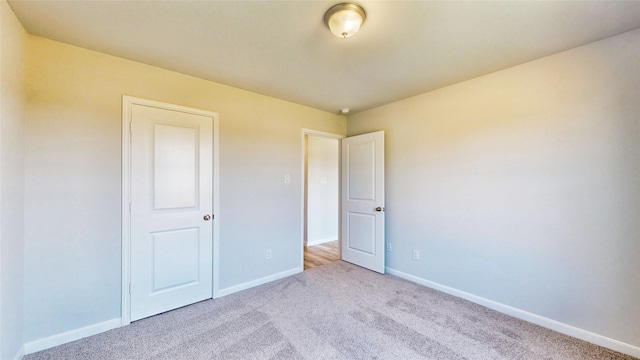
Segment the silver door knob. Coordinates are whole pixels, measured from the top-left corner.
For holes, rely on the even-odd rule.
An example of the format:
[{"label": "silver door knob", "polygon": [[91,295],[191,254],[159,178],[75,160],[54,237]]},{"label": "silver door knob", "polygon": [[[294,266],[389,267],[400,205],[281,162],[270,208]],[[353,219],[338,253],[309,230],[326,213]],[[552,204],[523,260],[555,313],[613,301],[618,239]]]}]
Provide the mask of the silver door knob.
[{"label": "silver door knob", "polygon": [[202,218],[206,221],[209,221],[211,218],[211,216],[207,214],[208,215],[206,215]]},{"label": "silver door knob", "polygon": [[375,211],[380,212],[383,210],[382,207],[377,207],[376,206]]}]

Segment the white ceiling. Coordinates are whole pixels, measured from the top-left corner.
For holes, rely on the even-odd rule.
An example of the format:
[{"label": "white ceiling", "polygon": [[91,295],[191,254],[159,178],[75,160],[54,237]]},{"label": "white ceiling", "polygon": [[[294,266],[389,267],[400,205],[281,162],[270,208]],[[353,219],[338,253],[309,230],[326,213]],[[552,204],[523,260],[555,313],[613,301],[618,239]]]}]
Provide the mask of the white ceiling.
[{"label": "white ceiling", "polygon": [[359,33],[348,39],[333,37],[322,21],[326,10],[340,1],[53,1],[9,0],[10,5],[28,32],[40,36],[275,97],[335,113],[344,106],[357,112],[513,66],[640,27],[640,1],[389,1],[357,1],[366,9],[367,18]]}]

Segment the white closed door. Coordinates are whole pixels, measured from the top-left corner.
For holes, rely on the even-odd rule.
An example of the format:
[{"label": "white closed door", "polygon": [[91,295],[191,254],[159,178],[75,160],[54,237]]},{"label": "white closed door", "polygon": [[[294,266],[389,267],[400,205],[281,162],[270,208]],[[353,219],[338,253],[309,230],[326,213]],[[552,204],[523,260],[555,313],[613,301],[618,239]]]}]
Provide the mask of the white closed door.
[{"label": "white closed door", "polygon": [[385,272],[384,201],[384,131],[371,133],[342,139],[342,259],[380,273]]},{"label": "white closed door", "polygon": [[213,244],[212,165],[213,118],[205,115],[136,104],[131,107],[131,165],[130,192],[131,206],[130,277],[130,301],[131,321],[150,316],[206,299],[212,298],[212,248]]}]

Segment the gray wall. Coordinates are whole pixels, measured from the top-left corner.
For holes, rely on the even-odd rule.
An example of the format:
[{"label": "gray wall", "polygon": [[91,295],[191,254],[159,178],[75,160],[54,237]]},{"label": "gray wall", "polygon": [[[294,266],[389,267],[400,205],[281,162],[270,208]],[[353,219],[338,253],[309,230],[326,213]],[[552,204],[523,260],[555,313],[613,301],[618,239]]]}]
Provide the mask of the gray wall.
[{"label": "gray wall", "polygon": [[6,2],[2,0],[0,4],[0,81],[1,85],[0,98],[0,359],[14,359],[22,353],[23,305],[23,259],[24,236],[23,229],[24,207],[24,161],[23,140],[24,136],[23,119],[25,96],[26,57],[27,35]]},{"label": "gray wall", "polygon": [[[379,130],[386,131],[386,235],[394,250],[387,253],[387,267],[404,275],[431,282],[629,344],[640,345],[640,148],[640,31],[630,32],[479,78],[350,116],[347,134],[353,135]],[[421,260],[411,260],[412,249],[420,250]]]}]

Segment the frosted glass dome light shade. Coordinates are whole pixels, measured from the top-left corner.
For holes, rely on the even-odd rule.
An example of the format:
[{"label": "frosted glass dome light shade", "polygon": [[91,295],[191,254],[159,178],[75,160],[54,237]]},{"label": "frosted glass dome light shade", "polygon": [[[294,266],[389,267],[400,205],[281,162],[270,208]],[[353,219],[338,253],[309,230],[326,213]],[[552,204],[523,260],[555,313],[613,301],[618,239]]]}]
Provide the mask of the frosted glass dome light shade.
[{"label": "frosted glass dome light shade", "polygon": [[360,28],[366,17],[364,9],[357,5],[349,3],[342,3],[332,7],[325,13],[324,20],[332,33],[336,36],[346,38],[354,35]]}]

